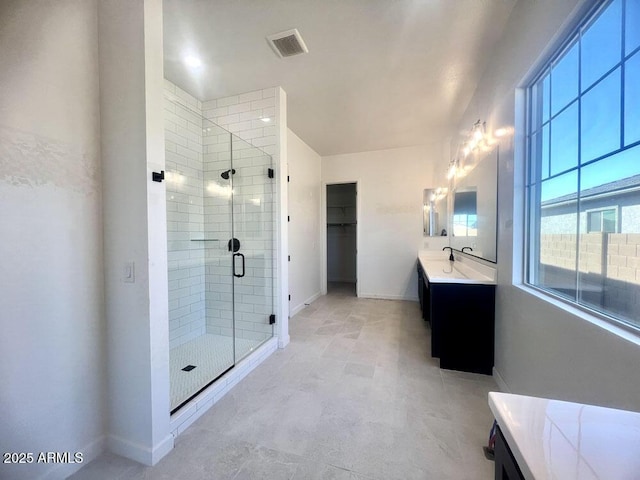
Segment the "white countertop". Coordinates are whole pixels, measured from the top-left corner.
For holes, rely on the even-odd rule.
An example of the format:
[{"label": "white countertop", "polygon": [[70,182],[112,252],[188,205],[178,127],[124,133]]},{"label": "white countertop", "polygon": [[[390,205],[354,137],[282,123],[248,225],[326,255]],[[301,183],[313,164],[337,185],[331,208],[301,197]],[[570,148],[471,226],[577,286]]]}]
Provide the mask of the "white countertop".
[{"label": "white countertop", "polygon": [[495,392],[490,392],[489,405],[525,478],[529,480],[635,480],[640,479],[640,413],[568,402]]},{"label": "white countertop", "polygon": [[460,255],[456,254],[456,261],[451,262],[448,258],[450,252],[443,252],[421,251],[417,253],[419,261],[430,282],[435,283],[479,284],[494,285],[496,284],[495,268],[490,267]]}]

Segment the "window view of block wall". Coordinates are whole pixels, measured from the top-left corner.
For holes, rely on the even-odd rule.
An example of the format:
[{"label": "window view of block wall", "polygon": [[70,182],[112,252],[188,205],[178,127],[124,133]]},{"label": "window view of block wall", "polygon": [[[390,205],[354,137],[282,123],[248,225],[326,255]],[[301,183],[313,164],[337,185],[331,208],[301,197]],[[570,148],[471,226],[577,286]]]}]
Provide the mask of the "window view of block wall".
[{"label": "window view of block wall", "polygon": [[528,221],[527,282],[640,328],[640,129],[640,7],[636,0],[611,0],[599,4],[596,9],[570,37],[553,58],[546,64],[528,90],[528,167],[527,190],[529,206]]}]

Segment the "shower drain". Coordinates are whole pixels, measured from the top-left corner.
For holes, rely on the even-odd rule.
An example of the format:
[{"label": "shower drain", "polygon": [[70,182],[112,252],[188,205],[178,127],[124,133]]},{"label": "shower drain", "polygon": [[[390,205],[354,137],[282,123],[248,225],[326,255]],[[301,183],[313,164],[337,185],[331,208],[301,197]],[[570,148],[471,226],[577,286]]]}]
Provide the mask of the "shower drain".
[{"label": "shower drain", "polygon": [[181,369],[182,370],[188,372],[189,372],[196,368],[196,366],[194,365],[188,365]]}]

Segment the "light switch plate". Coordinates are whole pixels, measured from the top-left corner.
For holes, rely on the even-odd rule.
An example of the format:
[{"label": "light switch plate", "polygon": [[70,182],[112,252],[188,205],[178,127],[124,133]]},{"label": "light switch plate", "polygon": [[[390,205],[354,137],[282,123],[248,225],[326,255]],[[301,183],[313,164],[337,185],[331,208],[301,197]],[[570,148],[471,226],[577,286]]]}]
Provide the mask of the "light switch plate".
[{"label": "light switch plate", "polygon": [[125,263],[123,272],[124,274],[124,282],[127,283],[134,283],[135,281],[135,264],[132,260],[131,262],[127,262]]}]

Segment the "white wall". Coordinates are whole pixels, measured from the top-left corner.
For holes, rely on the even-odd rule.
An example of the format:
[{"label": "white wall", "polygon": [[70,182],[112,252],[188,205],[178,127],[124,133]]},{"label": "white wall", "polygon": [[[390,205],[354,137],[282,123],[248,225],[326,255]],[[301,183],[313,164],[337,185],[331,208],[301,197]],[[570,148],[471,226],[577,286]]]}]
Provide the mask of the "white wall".
[{"label": "white wall", "polygon": [[[357,262],[359,295],[364,297],[411,300],[417,300],[417,282],[416,263],[418,250],[430,246],[430,239],[423,237],[422,216],[423,189],[434,186],[434,163],[446,162],[445,142],[436,142],[428,145],[322,157],[322,185],[358,181],[358,255]],[[323,224],[327,215],[323,211]],[[327,200],[323,199],[323,210]]]},{"label": "white wall", "polygon": [[603,327],[601,323],[587,321],[568,309],[557,306],[518,286],[522,279],[523,184],[524,174],[522,97],[515,94],[516,88],[521,85],[531,69],[554,42],[549,42],[564,28],[580,18],[573,13],[575,8],[584,9],[586,2],[568,1],[564,2],[518,2],[515,6],[503,37],[458,129],[466,130],[479,118],[486,120],[489,132],[501,127],[516,127],[515,137],[505,138],[500,142],[498,236],[498,280],[496,314],[496,370],[511,392],[640,410],[640,342],[638,336]]},{"label": "white wall", "polygon": [[[27,452],[56,451],[83,452],[86,464],[102,450],[105,427],[106,383],[103,298],[100,149],[97,7],[96,1],[61,0],[56,2],[0,1],[0,200],[1,233],[0,252],[0,452]],[[13,466],[0,464],[0,478],[14,479],[63,478],[83,465],[41,464]]]},{"label": "white wall", "polygon": [[[174,446],[169,427],[169,367],[166,197],[164,184],[151,181],[152,171],[165,170],[163,110],[162,35],[162,0],[102,0],[99,4],[99,19],[100,109],[103,181],[105,279],[108,367],[108,446],[111,451],[145,464],[154,464]],[[130,262],[135,262],[135,282],[125,282],[124,265]]]},{"label": "white wall", "polygon": [[321,201],[321,157],[293,132],[287,128],[289,173],[290,179],[288,186],[289,196],[288,213],[291,218],[289,225],[289,253],[292,259],[289,263],[290,295],[290,316],[294,315],[314,300],[321,294],[320,273],[320,265],[321,251],[319,243],[321,234]]}]

